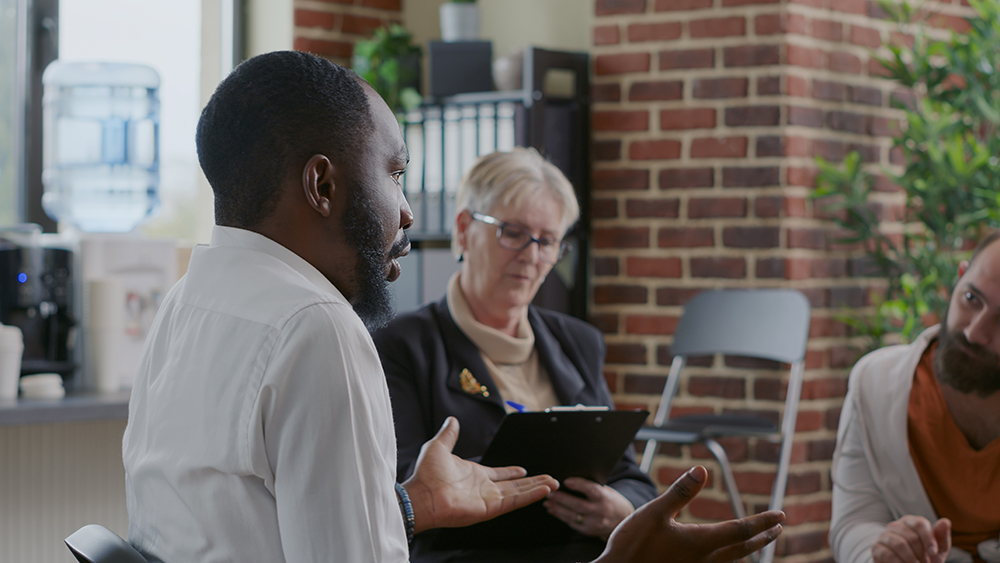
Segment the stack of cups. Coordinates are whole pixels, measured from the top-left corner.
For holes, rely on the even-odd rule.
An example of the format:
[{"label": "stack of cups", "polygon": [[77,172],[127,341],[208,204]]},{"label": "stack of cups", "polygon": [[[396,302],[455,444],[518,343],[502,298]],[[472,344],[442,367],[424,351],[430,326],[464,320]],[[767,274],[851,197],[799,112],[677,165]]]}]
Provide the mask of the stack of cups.
[{"label": "stack of cups", "polygon": [[17,327],[0,325],[0,400],[17,399],[21,363],[24,347],[21,330]]},{"label": "stack of cups", "polygon": [[39,374],[27,375],[21,378],[20,383],[22,397],[26,399],[58,399],[65,396],[65,390],[61,376],[55,373],[43,373]]},{"label": "stack of cups", "polygon": [[86,337],[88,344],[88,353],[94,385],[99,392],[114,392],[119,390],[121,381],[120,362],[121,345],[124,333],[124,318],[125,294],[120,281],[111,277],[88,281],[88,314],[86,320]]}]

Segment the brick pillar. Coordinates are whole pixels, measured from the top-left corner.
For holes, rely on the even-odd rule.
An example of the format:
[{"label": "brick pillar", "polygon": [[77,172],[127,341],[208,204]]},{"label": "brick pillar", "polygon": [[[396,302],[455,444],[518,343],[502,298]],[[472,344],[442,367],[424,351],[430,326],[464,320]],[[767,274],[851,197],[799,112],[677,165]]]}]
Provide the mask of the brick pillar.
[{"label": "brick pillar", "polygon": [[392,23],[401,23],[402,15],[401,0],[294,0],[294,49],[313,53],[327,58],[336,63],[349,67],[354,43],[371,35],[374,30]]},{"label": "brick pillar", "polygon": [[[776,553],[785,561],[827,561],[831,490],[829,472],[848,369],[857,356],[845,326],[833,318],[847,307],[866,307],[872,280],[857,279],[862,263],[857,250],[834,245],[829,222],[809,195],[815,183],[817,155],[837,162],[854,149],[872,166],[899,164],[889,136],[900,114],[889,106],[894,89],[870,54],[885,42],[911,39],[883,19],[876,3],[863,0],[595,0],[593,91],[593,322],[605,332],[608,345],[607,377],[620,405],[654,409],[671,363],[670,340],[686,300],[709,288],[795,287],[807,294],[813,308],[805,378],[785,507],[788,519]],[[691,377],[682,383],[674,414],[719,411],[750,398],[756,412],[780,412],[785,389],[776,366],[734,358],[716,359],[690,369]],[[714,461],[704,448],[662,448],[653,472],[664,487],[694,463],[704,463],[713,475],[709,486],[682,514],[688,520],[727,518],[732,516]],[[724,444],[751,509],[760,510],[768,501],[778,449],[773,444],[735,439]],[[962,27],[961,0],[935,2],[941,26]],[[885,182],[877,204],[892,221],[904,200],[898,189]]]}]

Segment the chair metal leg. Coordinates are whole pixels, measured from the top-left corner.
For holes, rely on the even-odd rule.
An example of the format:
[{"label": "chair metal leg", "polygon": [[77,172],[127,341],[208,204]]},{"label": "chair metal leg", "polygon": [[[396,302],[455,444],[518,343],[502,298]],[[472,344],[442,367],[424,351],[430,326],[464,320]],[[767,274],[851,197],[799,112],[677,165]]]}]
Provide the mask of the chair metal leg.
[{"label": "chair metal leg", "polygon": [[[653,426],[658,427],[662,426],[668,418],[671,406],[671,402],[679,381],[680,374],[686,362],[685,358],[681,356],[674,356],[672,363],[671,368],[654,417]],[[640,470],[648,475],[650,470],[652,461],[655,456],[657,440],[651,439],[647,441],[640,466]]]},{"label": "chair metal leg", "polygon": [[[783,499],[787,483],[787,479],[789,470],[791,453],[794,440],[794,431],[783,436],[782,444],[777,473],[769,506],[769,510],[780,510],[783,505]],[[761,552],[759,563],[772,563],[775,555],[776,542],[772,542],[765,547]],[[795,412],[791,416],[794,429]],[[786,420],[788,416],[786,412]]]},{"label": "chair metal leg", "polygon": [[657,447],[658,441],[654,439],[649,439],[646,443],[642,456],[642,459],[640,465],[640,470],[648,476],[652,461],[655,456],[655,452]]},{"label": "chair metal leg", "polygon": [[[715,439],[705,439],[704,443],[719,463],[723,474],[724,483],[729,494],[731,505],[736,518],[742,518],[746,517],[746,512],[742,500],[741,495],[738,490],[728,457],[721,445]],[[755,553],[750,556],[754,563],[761,563],[761,554]]]},{"label": "chair metal leg", "polygon": [[686,363],[686,359],[682,356],[675,356],[672,361],[671,368],[661,396],[660,402],[654,417],[653,426],[660,427],[668,420],[671,407],[671,403],[680,379],[680,374]]},{"label": "chair metal leg", "polygon": [[761,550],[759,558],[756,553],[753,555],[755,563],[772,563],[774,559],[776,546],[776,541],[772,541],[771,543],[766,546]]},{"label": "chair metal leg", "polygon": [[798,401],[801,391],[801,378],[804,367],[804,362],[798,362],[793,365],[787,393],[788,397],[782,422],[782,440],[778,468],[769,508],[776,511],[782,507],[787,481],[797,420]]},{"label": "chair metal leg", "polygon": [[[781,449],[776,477],[769,506],[769,510],[778,510],[782,509],[787,482],[797,420],[798,403],[801,392],[802,378],[804,367],[804,362],[800,361],[793,364],[787,392],[785,411],[782,422],[782,436]],[[761,553],[760,563],[772,563],[775,555],[776,542],[772,542],[765,547]]]},{"label": "chair metal leg", "polygon": [[724,450],[718,442],[713,439],[705,439],[704,443],[719,463],[723,474],[724,483],[729,494],[732,507],[737,518],[744,518],[746,514],[735,480],[728,458]]}]

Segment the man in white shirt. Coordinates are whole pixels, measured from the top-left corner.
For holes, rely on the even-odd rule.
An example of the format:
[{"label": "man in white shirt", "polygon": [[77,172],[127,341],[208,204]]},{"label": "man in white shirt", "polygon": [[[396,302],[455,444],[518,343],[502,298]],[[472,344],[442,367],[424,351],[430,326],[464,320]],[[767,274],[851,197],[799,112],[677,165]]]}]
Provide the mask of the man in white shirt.
[{"label": "man in white shirt", "polygon": [[[133,390],[123,447],[131,541],[151,561],[225,562],[406,561],[408,535],[430,528],[465,526],[539,500],[559,485],[548,476],[525,477],[522,468],[489,469],[450,455],[459,429],[452,418],[424,448],[413,477],[394,492],[396,450],[388,394],[376,351],[365,327],[379,326],[392,315],[386,284],[399,276],[398,258],[409,250],[405,230],[414,220],[397,182],[409,160],[396,119],[374,91],[350,71],[305,53],[283,52],[259,56],[239,66],[220,86],[202,114],[197,137],[199,160],[215,194],[216,223],[211,244],[195,248],[187,274],[168,294],[151,329]],[[761,547],[780,534],[781,513],[765,513],[748,519],[700,527],[680,525],[671,519],[705,482],[704,468],[695,468],[648,508],[635,513],[612,538],[603,559],[613,561],[664,560],[668,549],[676,561],[729,561]]]}]

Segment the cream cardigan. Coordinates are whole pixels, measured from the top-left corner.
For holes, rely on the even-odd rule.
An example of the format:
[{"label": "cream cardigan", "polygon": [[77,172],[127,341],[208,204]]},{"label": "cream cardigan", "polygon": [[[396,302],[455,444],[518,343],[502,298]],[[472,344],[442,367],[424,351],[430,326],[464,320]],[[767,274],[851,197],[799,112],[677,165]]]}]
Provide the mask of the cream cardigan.
[{"label": "cream cardigan", "polygon": [[[838,441],[832,465],[833,499],[830,543],[835,560],[841,563],[868,563],[873,560],[871,548],[889,523],[907,514],[922,516],[933,522],[938,519],[911,458],[907,438],[907,418],[910,392],[915,371],[923,353],[938,333],[939,326],[926,329],[912,344],[887,347],[866,355],[853,367],[838,429]],[[980,557],[989,563],[1000,563],[997,539],[979,544]],[[948,563],[972,563],[971,554],[953,547],[947,559]]]}]

